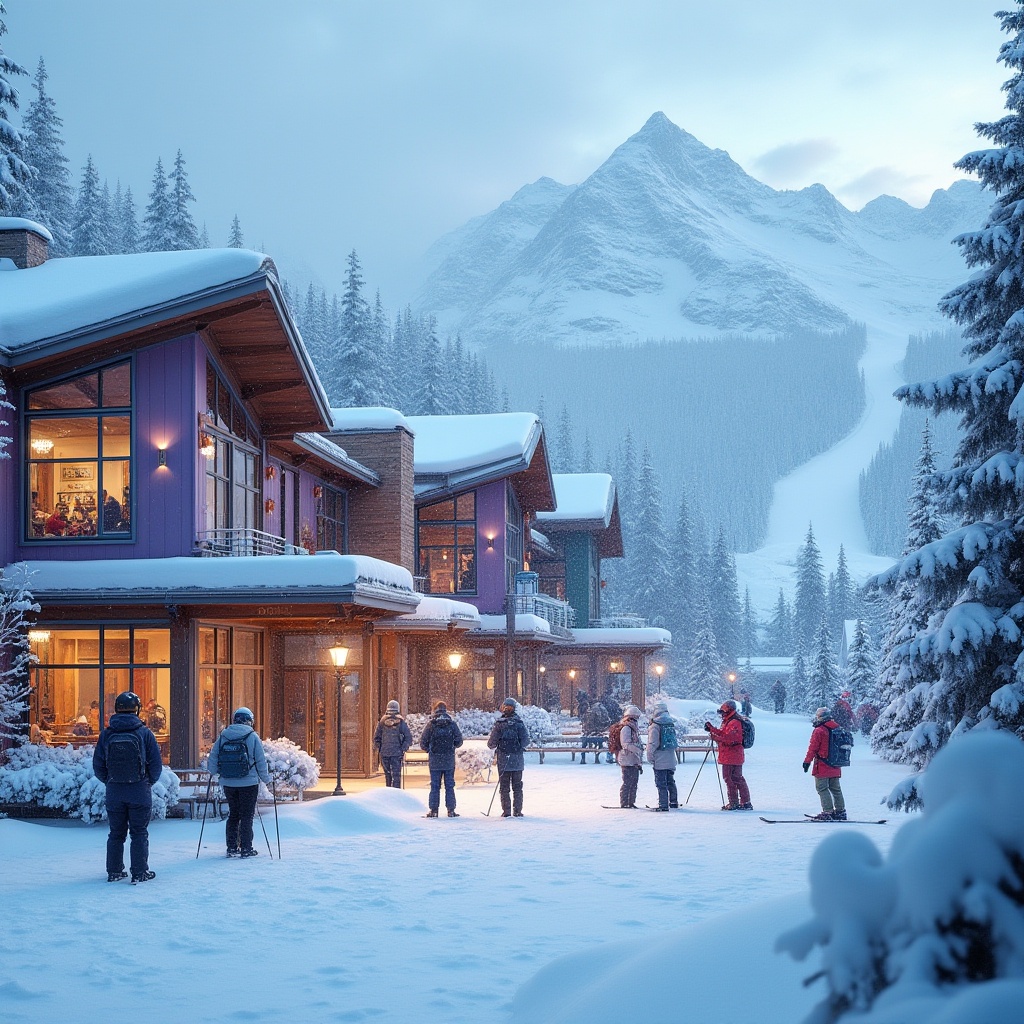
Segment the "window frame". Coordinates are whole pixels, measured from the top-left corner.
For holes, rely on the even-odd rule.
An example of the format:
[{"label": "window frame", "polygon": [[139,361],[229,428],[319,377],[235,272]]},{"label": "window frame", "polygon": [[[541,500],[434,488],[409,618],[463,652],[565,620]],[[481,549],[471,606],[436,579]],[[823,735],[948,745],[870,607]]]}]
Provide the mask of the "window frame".
[{"label": "window frame", "polygon": [[[479,497],[475,489],[416,507],[416,557],[417,575],[425,577],[426,592],[452,596],[479,596],[479,590]],[[452,589],[445,591],[432,589],[429,570],[423,573],[423,555],[428,552],[440,552],[451,550],[450,566]],[[451,534],[450,543],[421,545],[421,530],[449,530]],[[461,578],[465,570],[460,568],[460,559],[467,554],[472,560],[472,587],[461,587]],[[449,503],[452,507],[452,519],[424,518],[423,513]],[[473,500],[472,518],[459,518],[460,502],[471,495]],[[463,544],[463,536],[471,531],[472,545]]]}]

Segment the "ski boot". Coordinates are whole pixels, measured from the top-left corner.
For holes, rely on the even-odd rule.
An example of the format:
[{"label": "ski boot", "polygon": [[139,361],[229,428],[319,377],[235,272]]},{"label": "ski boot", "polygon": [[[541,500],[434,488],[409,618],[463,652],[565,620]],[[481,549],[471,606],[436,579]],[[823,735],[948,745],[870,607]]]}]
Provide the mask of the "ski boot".
[{"label": "ski boot", "polygon": [[124,870],[120,870],[122,871],[108,872],[107,878],[107,882],[115,882],[124,879],[128,877],[128,872]]},{"label": "ski boot", "polygon": [[132,874],[131,883],[133,885],[151,880],[155,877],[155,872],[147,870],[138,874]]}]

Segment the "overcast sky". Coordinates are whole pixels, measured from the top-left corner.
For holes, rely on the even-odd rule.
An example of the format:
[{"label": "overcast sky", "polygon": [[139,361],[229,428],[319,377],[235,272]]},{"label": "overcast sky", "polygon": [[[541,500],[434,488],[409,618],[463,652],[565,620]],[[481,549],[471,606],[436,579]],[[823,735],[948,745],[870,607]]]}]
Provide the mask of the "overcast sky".
[{"label": "overcast sky", "polygon": [[[313,276],[340,291],[345,253],[356,248],[370,289],[379,287],[389,309],[405,303],[417,259],[434,240],[545,174],[567,184],[582,181],[657,110],[710,146],[727,150],[748,172],[779,189],[821,182],[852,210],[884,192],[918,205],[958,176],[951,163],[979,145],[972,123],[1000,116],[1006,69],[995,60],[1003,38],[993,14],[1001,0],[862,0],[836,5],[814,0],[734,2],[675,0],[393,0],[7,0],[5,52],[32,72],[40,55],[45,59],[76,179],[89,152],[103,177],[130,185],[143,208],[158,155],[169,165],[179,147],[186,158],[200,226],[205,222],[213,244],[223,244],[237,212],[248,244],[278,257],[288,277]],[[28,79],[18,80],[24,106],[34,94]]]}]

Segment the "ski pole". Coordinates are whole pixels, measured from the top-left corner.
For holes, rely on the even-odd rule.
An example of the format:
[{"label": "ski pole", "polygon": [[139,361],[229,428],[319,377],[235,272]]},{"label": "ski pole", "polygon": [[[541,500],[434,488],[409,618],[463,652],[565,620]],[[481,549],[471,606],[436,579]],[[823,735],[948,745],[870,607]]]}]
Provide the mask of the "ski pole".
[{"label": "ski pole", "polygon": [[213,774],[209,773],[208,785],[203,807],[203,815],[199,841],[197,848],[196,860],[198,859],[201,847],[201,843],[204,829],[208,804],[209,804],[211,788],[212,788]]},{"label": "ski pole", "polygon": [[490,815],[494,800],[497,793],[500,782],[500,774],[499,779],[494,788],[490,802],[485,817]]},{"label": "ski pole", "polygon": [[709,748],[699,768],[690,791],[686,799],[685,804],[687,805],[698,780],[701,772],[711,752],[711,748]]},{"label": "ski pole", "polygon": [[[720,791],[720,796],[724,805],[725,799],[722,783],[722,780],[717,757],[717,753],[714,763],[715,763],[716,771],[716,777],[717,775]],[[712,748],[715,749],[714,741],[712,739]]]},{"label": "ski pole", "polygon": [[261,829],[263,830],[268,849],[268,854],[271,860],[273,857],[268,835],[258,806],[258,794],[257,796],[256,813],[261,825]]},{"label": "ski pole", "polygon": [[272,790],[274,803],[275,821],[275,826],[277,839],[278,853],[278,859],[281,860],[281,853],[280,834],[276,795],[276,779],[275,780],[272,775]]}]

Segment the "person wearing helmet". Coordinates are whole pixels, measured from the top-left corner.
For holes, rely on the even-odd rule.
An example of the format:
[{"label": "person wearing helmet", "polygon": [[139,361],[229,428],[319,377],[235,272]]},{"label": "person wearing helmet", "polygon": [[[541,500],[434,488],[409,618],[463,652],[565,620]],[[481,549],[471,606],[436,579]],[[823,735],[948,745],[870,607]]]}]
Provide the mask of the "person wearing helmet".
[{"label": "person wearing helmet", "polygon": [[386,787],[401,788],[402,768],[405,754],[412,744],[412,734],[408,725],[400,714],[400,706],[397,700],[390,700],[387,706],[386,712],[377,725],[373,739],[373,748],[378,753],[385,778]]},{"label": "person wearing helmet", "polygon": [[229,809],[226,831],[227,857],[255,857],[258,852],[253,846],[253,820],[256,809],[260,781],[270,787],[271,780],[262,743],[254,728],[254,714],[248,707],[240,707],[234,713],[232,723],[221,732],[210,751],[207,766],[211,775],[219,775]]},{"label": "person wearing helmet", "polygon": [[140,718],[141,702],[136,693],[124,692],[117,696],[108,726],[100,733],[93,756],[93,770],[96,778],[106,786],[106,806],[109,828],[106,850],[107,881],[114,882],[129,876],[124,866],[124,844],[130,832],[130,858],[131,880],[133,884],[150,880],[156,876],[149,868],[149,842],[148,825],[152,815],[152,788],[160,779],[163,769],[159,746],[153,733]]},{"label": "person wearing helmet", "polygon": [[704,728],[718,745],[718,761],[722,768],[722,775],[727,788],[728,804],[722,806],[723,811],[744,810],[752,810],[749,791],[742,769],[744,761],[743,734],[742,724],[737,715],[737,706],[733,700],[725,700],[717,711],[722,717],[721,727],[716,727],[706,720]]},{"label": "person wearing helmet", "polygon": [[639,776],[642,772],[642,763],[644,750],[640,735],[638,722],[642,713],[640,708],[631,704],[625,708],[618,735],[619,745],[616,758],[621,770],[622,782],[620,788],[620,808],[635,808]]}]

